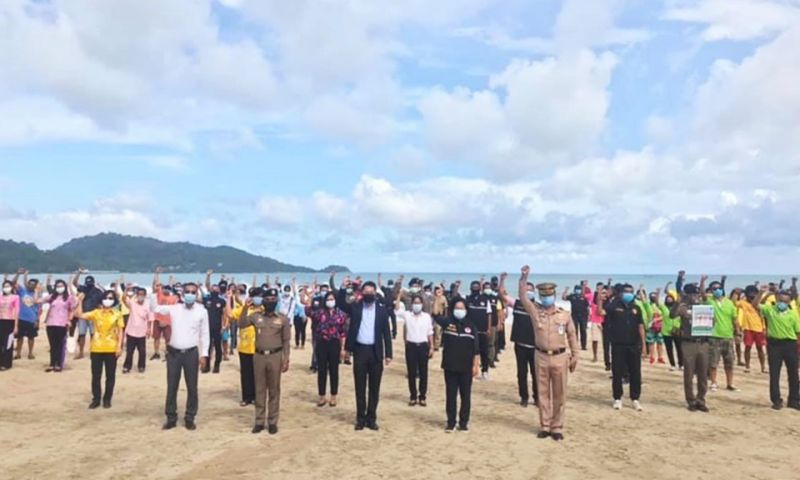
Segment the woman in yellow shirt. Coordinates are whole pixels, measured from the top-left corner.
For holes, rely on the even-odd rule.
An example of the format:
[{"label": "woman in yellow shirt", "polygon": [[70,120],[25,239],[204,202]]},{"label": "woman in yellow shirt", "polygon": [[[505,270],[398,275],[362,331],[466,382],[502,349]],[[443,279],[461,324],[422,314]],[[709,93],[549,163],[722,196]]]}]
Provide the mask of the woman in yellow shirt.
[{"label": "woman in yellow shirt", "polygon": [[101,378],[104,367],[106,377],[104,394],[102,403],[104,408],[110,408],[114,389],[117,360],[121,354],[123,334],[125,326],[122,314],[117,307],[119,303],[116,293],[112,290],[104,291],[101,307],[90,312],[84,313],[82,307],[82,293],[79,299],[76,317],[91,322],[94,327],[94,333],[91,339],[90,351],[92,378],[92,391],[93,399],[88,409],[95,409],[101,405]]},{"label": "woman in yellow shirt", "polygon": [[[247,327],[238,329],[238,352],[240,363],[240,379],[242,396],[240,406],[244,407],[253,404],[255,401],[254,369],[253,358],[255,354],[255,327],[251,325]],[[229,312],[228,315],[231,320],[232,325],[237,325],[241,318],[243,308],[243,304],[239,304],[233,307],[235,300],[231,300],[228,305]],[[254,307],[263,311],[263,309],[260,304],[261,300],[261,289],[255,288],[251,288],[249,292],[250,296],[254,301]],[[256,310],[250,309],[250,313],[256,313]],[[256,299],[259,303],[255,303]]]}]

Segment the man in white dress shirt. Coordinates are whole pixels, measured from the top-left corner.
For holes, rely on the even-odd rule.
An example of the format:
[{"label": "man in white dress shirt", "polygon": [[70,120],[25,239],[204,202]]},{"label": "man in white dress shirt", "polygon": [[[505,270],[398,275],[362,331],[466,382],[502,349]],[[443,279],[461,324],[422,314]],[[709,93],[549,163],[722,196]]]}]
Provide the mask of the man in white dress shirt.
[{"label": "man in white dress shirt", "polygon": [[[185,378],[187,390],[187,399],[184,419],[187,430],[196,430],[195,418],[198,410],[198,371],[206,367],[210,338],[207,310],[203,305],[197,303],[198,293],[198,286],[193,283],[184,284],[183,302],[176,305],[162,305],[155,308],[156,313],[169,314],[172,321],[172,334],[167,347],[167,392],[165,412],[167,420],[163,427],[166,431],[177,426],[177,394],[182,373]],[[201,352],[204,356],[200,357]]]}]

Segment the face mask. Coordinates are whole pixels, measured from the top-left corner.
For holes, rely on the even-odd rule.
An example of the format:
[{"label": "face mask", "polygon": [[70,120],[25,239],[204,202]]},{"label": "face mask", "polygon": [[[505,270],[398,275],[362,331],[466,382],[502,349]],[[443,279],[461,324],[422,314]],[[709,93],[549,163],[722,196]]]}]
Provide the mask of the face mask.
[{"label": "face mask", "polygon": [[326,303],[327,308],[332,309],[336,306],[336,301],[334,300],[328,300]]},{"label": "face mask", "polygon": [[788,304],[784,302],[778,302],[776,305],[777,309],[781,312],[784,312],[788,310]]},{"label": "face mask", "polygon": [[130,298],[134,296],[134,292],[130,291],[126,293],[126,296]]},{"label": "face mask", "polygon": [[350,295],[353,293],[353,289],[351,288],[347,288],[346,291],[347,294]]},{"label": "face mask", "polygon": [[111,308],[114,304],[114,300],[112,299],[105,299],[102,301],[102,305],[106,308]]},{"label": "face mask", "polygon": [[714,296],[719,299],[720,298],[722,298],[724,294],[724,291],[721,289],[715,289],[713,292]]},{"label": "face mask", "polygon": [[532,301],[535,299],[535,292],[531,291],[528,291],[527,294],[527,298]]},{"label": "face mask", "polygon": [[263,298],[261,297],[253,297],[253,305],[256,306],[261,306],[263,303]]},{"label": "face mask", "polygon": [[480,293],[480,288],[478,287],[471,289],[472,294],[476,295]]},{"label": "face mask", "polygon": [[266,309],[268,313],[274,313],[277,307],[277,302],[273,301],[269,301],[271,302],[265,302],[264,304]]},{"label": "face mask", "polygon": [[483,293],[488,296],[492,295],[493,291],[490,289],[485,289],[484,288]]},{"label": "face mask", "polygon": [[419,304],[413,304],[412,306],[412,310],[415,314],[419,314],[422,310],[423,309],[423,305]]},{"label": "face mask", "polygon": [[629,304],[635,299],[634,294],[629,292],[626,292],[622,294],[622,299],[624,303]]},{"label": "face mask", "polygon": [[137,302],[140,304],[144,304],[146,300],[146,297],[137,297]]},{"label": "face mask", "polygon": [[320,296],[325,297],[328,293],[327,289],[326,291],[322,291],[320,292]]},{"label": "face mask", "polygon": [[283,295],[284,298],[289,298],[291,295],[291,293],[289,292],[284,292]]},{"label": "face mask", "polygon": [[554,305],[555,303],[555,298],[554,294],[549,296],[543,296],[541,299],[541,304],[545,307],[550,307]]},{"label": "face mask", "polygon": [[239,301],[243,303],[247,300],[247,295],[245,294],[240,294],[238,297]]},{"label": "face mask", "polygon": [[56,291],[57,294],[63,294],[65,291],[66,290],[65,287],[56,287],[55,291]]},{"label": "face mask", "polygon": [[459,320],[463,320],[466,316],[468,312],[464,309],[455,309],[453,312],[454,317]]},{"label": "face mask", "polygon": [[188,293],[184,295],[183,299],[185,304],[190,305],[194,304],[195,303],[197,298],[196,294],[192,293]]},{"label": "face mask", "polygon": [[371,304],[375,302],[375,295],[373,294],[366,294],[362,296],[362,299],[365,304]]},{"label": "face mask", "polygon": [[7,295],[11,293],[12,289],[12,287],[8,286],[4,287],[3,288],[3,293]]},{"label": "face mask", "polygon": [[411,287],[410,290],[411,293],[414,294],[419,292],[420,291],[419,287]]}]

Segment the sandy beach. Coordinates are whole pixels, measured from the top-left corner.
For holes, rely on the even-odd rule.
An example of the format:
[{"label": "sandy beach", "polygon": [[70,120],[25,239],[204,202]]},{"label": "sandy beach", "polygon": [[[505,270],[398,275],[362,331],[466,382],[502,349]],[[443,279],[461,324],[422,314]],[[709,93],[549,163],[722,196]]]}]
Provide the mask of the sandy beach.
[{"label": "sandy beach", "polygon": [[[590,352],[582,352],[578,370],[570,379],[565,443],[536,439],[538,410],[518,406],[513,349],[504,353],[489,382],[474,382],[471,432],[444,434],[444,391],[439,352],[432,362],[428,408],[409,407],[401,340],[395,341],[395,360],[384,375],[379,413],[380,432],[354,432],[354,397],[351,367],[342,365],[339,406],[316,408],[316,377],[308,369],[311,349],[293,350],[290,370],[283,380],[280,433],[252,435],[253,407],[239,408],[238,359],[224,363],[220,375],[201,375],[198,430],[192,433],[182,428],[161,432],[166,383],[164,362],[149,362],[146,374],[118,374],[113,409],[89,411],[90,377],[89,360],[71,361],[62,374],[44,373],[48,345],[41,336],[37,343],[37,359],[16,361],[13,369],[1,374],[0,440],[7,452],[0,461],[3,478],[178,478],[195,479],[230,478],[465,478],[496,479],[613,478],[681,479],[749,478],[796,479],[800,470],[800,412],[787,409],[777,412],[769,408],[767,375],[737,371],[736,382],[742,391],[709,393],[710,415],[686,411],[681,384],[682,373],[661,365],[644,365],[643,412],[637,413],[628,406],[621,412],[611,410],[610,381],[601,363],[592,363]],[[185,399],[183,390],[179,396],[179,412]]]}]

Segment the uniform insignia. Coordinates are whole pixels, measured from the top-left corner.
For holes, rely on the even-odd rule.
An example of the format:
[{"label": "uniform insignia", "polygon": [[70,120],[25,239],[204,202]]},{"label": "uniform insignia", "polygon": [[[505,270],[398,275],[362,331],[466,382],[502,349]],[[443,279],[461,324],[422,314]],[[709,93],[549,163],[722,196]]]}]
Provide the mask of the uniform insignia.
[{"label": "uniform insignia", "polygon": [[216,303],[216,308],[222,308],[222,305],[218,303],[217,305]]},{"label": "uniform insignia", "polygon": [[471,328],[468,327],[464,329],[464,332],[469,334],[470,332],[471,334]]},{"label": "uniform insignia", "polygon": [[565,328],[563,324],[558,326],[558,334],[560,335],[564,335],[565,331]]},{"label": "uniform insignia", "polygon": [[282,324],[282,320],[280,318],[276,318],[272,323],[276,325],[280,325]]},{"label": "uniform insignia", "polygon": [[457,327],[456,326],[451,324],[452,325],[448,325],[447,330],[448,331],[457,331]]}]

